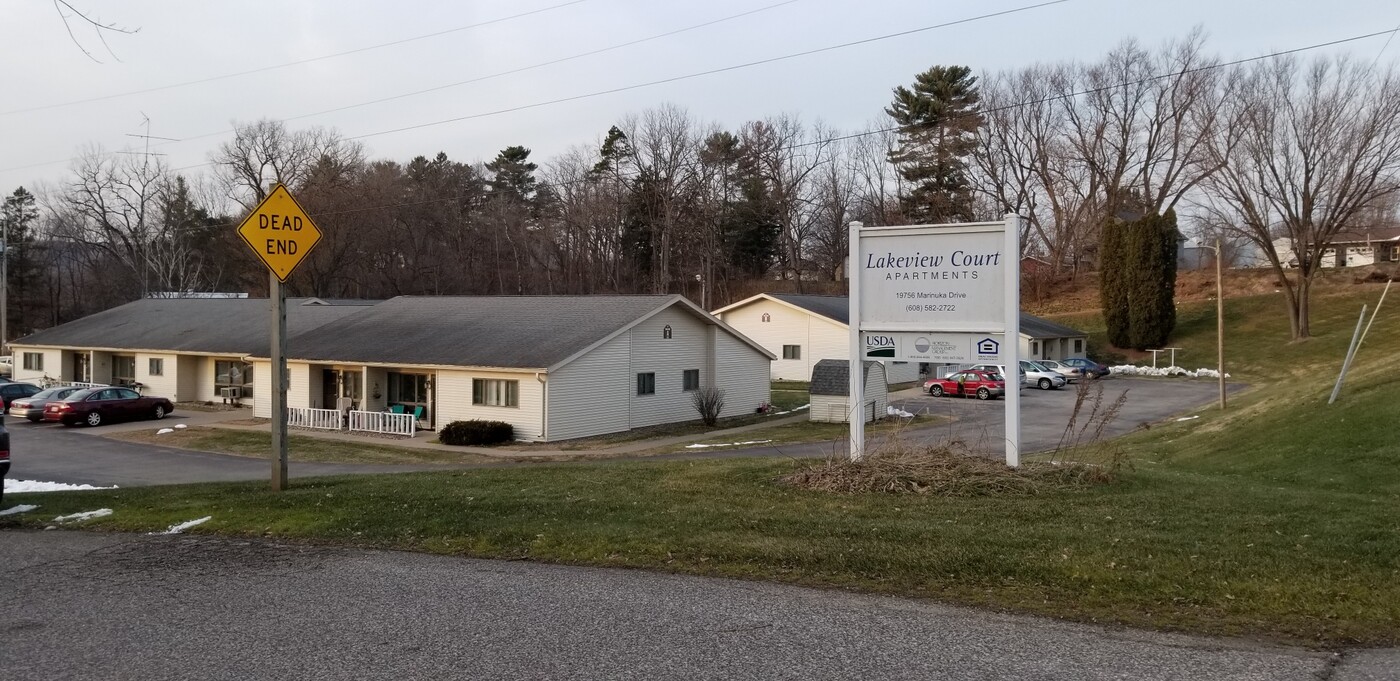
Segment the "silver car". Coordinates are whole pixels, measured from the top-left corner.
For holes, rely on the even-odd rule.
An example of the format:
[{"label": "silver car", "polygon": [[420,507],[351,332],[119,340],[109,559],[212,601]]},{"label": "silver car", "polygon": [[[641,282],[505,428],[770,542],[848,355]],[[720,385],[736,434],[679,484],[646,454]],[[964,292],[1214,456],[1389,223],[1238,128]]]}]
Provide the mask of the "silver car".
[{"label": "silver car", "polygon": [[1020,366],[1026,377],[1025,381],[1027,385],[1034,385],[1044,390],[1058,389],[1067,384],[1066,378],[1058,373],[1033,361],[1021,360]]},{"label": "silver car", "polygon": [[1037,363],[1065,377],[1066,381],[1070,383],[1075,383],[1081,378],[1082,374],[1081,370],[1076,367],[1069,366],[1053,360],[1033,360]]}]

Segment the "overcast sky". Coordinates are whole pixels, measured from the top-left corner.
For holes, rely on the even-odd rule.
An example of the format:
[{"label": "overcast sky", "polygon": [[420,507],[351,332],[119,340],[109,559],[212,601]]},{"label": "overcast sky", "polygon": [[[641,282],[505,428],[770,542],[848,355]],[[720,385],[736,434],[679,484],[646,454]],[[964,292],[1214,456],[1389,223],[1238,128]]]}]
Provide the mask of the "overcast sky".
[{"label": "overcast sky", "polygon": [[[0,191],[63,178],[71,157],[91,144],[114,150],[139,147],[145,116],[152,135],[183,140],[157,146],[173,168],[202,165],[236,120],[285,119],[518,69],[778,4],[783,0],[579,0],[508,0],[360,2],[341,0],[202,2],[68,0],[94,18],[141,30],[133,35],[106,35],[114,59],[88,25],[69,19],[77,41],[104,63],[94,63],[75,45],[50,0],[6,0],[0,8],[0,46],[4,67],[0,127]],[[700,119],[735,127],[745,121],[788,111],[845,130],[860,130],[888,102],[890,89],[932,65],[957,63],[991,71],[1038,62],[1096,58],[1128,36],[1153,46],[1202,24],[1209,34],[1209,47],[1231,59],[1400,27],[1400,6],[1394,0],[1306,1],[1176,0],[1172,2],[1072,0],[1063,4],[784,61],[560,104],[363,138],[371,157],[401,160],[442,151],[458,161],[487,160],[504,146],[526,145],[541,162],[575,144],[593,144],[619,118],[665,101],[680,105]],[[355,136],[633,85],[1035,4],[1035,1],[795,0],[747,16],[609,52],[421,95],[288,121],[289,127],[329,126]],[[531,12],[535,14],[343,56],[178,87],[165,86],[302,61]],[[1384,35],[1338,48],[1374,60],[1385,43]],[[1399,38],[1384,53],[1386,63],[1400,58]]]}]

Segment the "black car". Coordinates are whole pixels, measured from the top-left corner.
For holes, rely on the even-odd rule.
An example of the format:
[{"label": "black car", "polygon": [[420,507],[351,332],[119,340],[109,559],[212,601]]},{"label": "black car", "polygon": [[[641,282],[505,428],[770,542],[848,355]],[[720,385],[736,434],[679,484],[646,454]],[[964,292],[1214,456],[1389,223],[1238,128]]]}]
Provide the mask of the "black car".
[{"label": "black car", "polygon": [[11,383],[0,384],[0,400],[3,404],[3,413],[9,413],[12,403],[17,400],[33,396],[43,391],[38,386],[27,383],[19,383],[13,382]]}]

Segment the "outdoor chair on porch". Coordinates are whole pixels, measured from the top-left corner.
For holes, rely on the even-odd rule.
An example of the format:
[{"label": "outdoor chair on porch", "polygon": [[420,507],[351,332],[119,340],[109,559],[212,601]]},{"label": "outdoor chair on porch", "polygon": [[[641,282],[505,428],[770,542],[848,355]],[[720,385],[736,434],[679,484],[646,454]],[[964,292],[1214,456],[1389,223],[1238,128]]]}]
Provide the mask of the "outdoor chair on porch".
[{"label": "outdoor chair on porch", "polygon": [[402,414],[406,413],[404,405],[400,404],[391,405],[389,411],[394,414]]},{"label": "outdoor chair on porch", "polygon": [[426,407],[419,405],[421,406],[414,406],[413,413],[415,420],[420,421],[424,421],[426,418]]}]

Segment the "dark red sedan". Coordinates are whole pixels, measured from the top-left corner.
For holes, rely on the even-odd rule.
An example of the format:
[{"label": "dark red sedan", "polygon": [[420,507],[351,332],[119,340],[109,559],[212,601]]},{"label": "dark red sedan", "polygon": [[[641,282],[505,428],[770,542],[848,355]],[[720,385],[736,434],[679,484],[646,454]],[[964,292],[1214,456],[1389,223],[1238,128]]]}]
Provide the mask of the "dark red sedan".
[{"label": "dark red sedan", "polygon": [[957,396],[975,396],[981,400],[994,399],[1005,395],[1005,383],[1000,374],[981,370],[966,370],[952,374],[944,378],[934,378],[925,382],[924,389],[932,396],[952,395]]},{"label": "dark red sedan", "polygon": [[162,419],[173,410],[173,404],[168,399],[160,397],[144,397],[130,388],[105,387],[82,390],[73,393],[61,401],[50,403],[45,408],[43,420],[51,422],[60,422],[69,426],[81,424],[96,426],[112,421],[146,419]]}]

